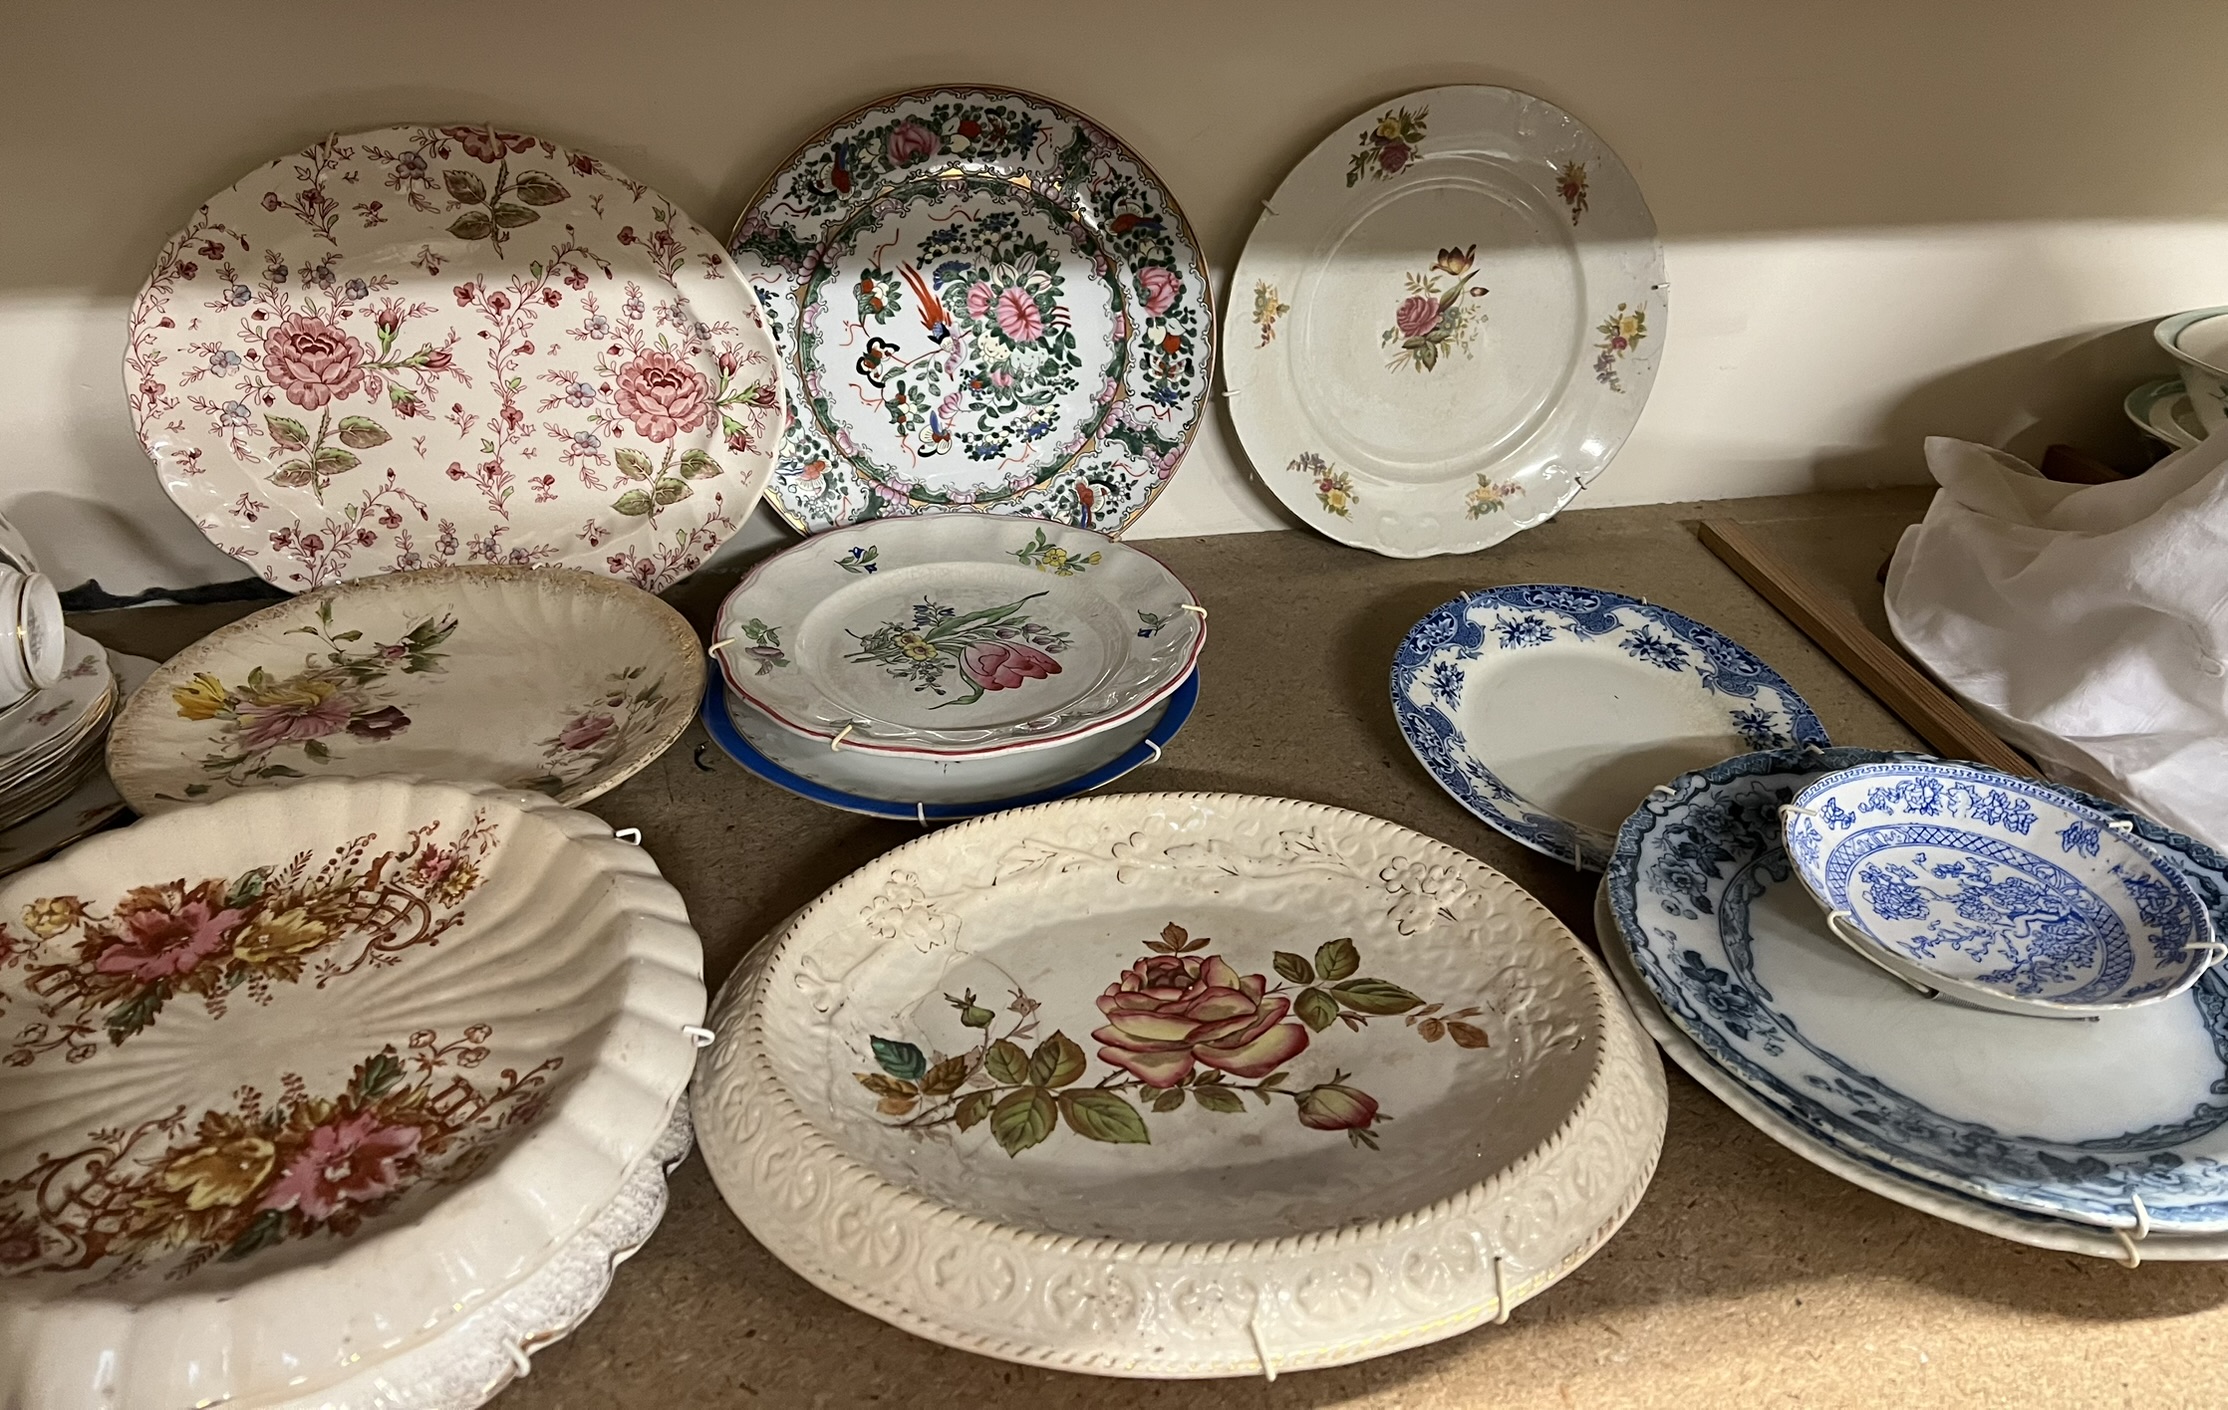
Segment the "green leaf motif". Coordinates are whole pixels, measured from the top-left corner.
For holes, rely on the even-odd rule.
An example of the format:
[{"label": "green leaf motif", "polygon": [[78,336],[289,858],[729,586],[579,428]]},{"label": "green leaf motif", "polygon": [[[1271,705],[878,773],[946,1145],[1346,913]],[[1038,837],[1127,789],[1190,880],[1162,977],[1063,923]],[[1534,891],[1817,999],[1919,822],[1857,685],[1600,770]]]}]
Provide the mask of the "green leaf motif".
[{"label": "green leaf motif", "polygon": [[328,446],[315,451],[311,463],[314,473],[321,475],[330,475],[344,472],[361,465],[360,459],[348,451],[336,447]]},{"label": "green leaf motif", "polygon": [[320,762],[330,762],[330,750],[319,740],[312,739],[304,743],[304,751],[306,756]]},{"label": "green leaf motif", "polygon": [[308,461],[294,460],[285,463],[268,478],[271,483],[287,488],[299,488],[313,483],[315,476]]},{"label": "green leaf motif", "polygon": [[682,480],[670,478],[654,481],[651,490],[652,497],[658,505],[663,506],[688,498],[693,494],[692,488]]},{"label": "green leaf motif", "polygon": [[1150,1136],[1142,1117],[1130,1103],[1116,1093],[1095,1087],[1063,1091],[1059,1097],[1059,1111],[1071,1130],[1088,1139],[1107,1143],[1150,1144]]},{"label": "green leaf motif", "polygon": [[1010,1157],[1042,1142],[1050,1135],[1056,1122],[1058,1109],[1051,1095],[1040,1088],[1022,1086],[998,1102],[990,1114],[990,1125],[993,1136]]},{"label": "green leaf motif", "polygon": [[512,229],[536,222],[540,219],[538,212],[523,206],[500,202],[491,208],[495,226],[505,229]]},{"label": "green leaf motif", "polygon": [[922,1093],[931,1096],[947,1095],[957,1090],[967,1075],[967,1061],[961,1057],[946,1058],[929,1068],[919,1084]]},{"label": "green leaf motif", "polygon": [[1181,1108],[1185,1100],[1185,1088],[1175,1087],[1152,1093],[1148,1100],[1153,1110],[1157,1113],[1171,1112]]},{"label": "green leaf motif", "polygon": [[1338,1017],[1339,1007],[1338,1002],[1320,989],[1309,988],[1302,991],[1295,1000],[1293,1011],[1312,1031],[1320,1032],[1327,1028]]},{"label": "green leaf motif", "polygon": [[985,1069],[993,1080],[1003,1085],[1021,1085],[1029,1080],[1029,1059],[1020,1047],[1008,1040],[1000,1040],[990,1046],[985,1059]]},{"label": "green leaf motif", "polygon": [[356,1084],[358,1095],[367,1099],[376,1099],[392,1089],[404,1074],[403,1066],[398,1056],[390,1051],[383,1050],[366,1060],[360,1070]]},{"label": "green leaf motif", "polygon": [[614,452],[618,470],[630,480],[642,481],[650,479],[654,472],[653,464],[647,455],[632,449],[620,449]]},{"label": "green leaf motif", "polygon": [[447,227],[447,232],[454,238],[468,242],[475,242],[489,238],[494,233],[495,225],[484,211],[471,211],[464,214]]},{"label": "green leaf motif", "polygon": [[285,1211],[273,1209],[261,1211],[220,1257],[220,1261],[236,1261],[283,1239],[284,1233]]},{"label": "green leaf motif", "polygon": [[1049,1088],[1067,1087],[1083,1075],[1087,1061],[1084,1051],[1062,1032],[1056,1032],[1040,1044],[1030,1058],[1028,1066],[1028,1080],[1032,1084]]},{"label": "green leaf motif", "polygon": [[1273,957],[1273,966],[1278,974],[1289,982],[1304,985],[1313,983],[1315,978],[1314,970],[1303,956],[1290,952],[1276,951]]},{"label": "green leaf motif", "polygon": [[1347,1008],[1373,1016],[1397,1015],[1420,1006],[1423,1001],[1416,995],[1388,981],[1365,977],[1344,982],[1330,988],[1329,993]]},{"label": "green leaf motif", "polygon": [[965,1132],[989,1116],[996,1102],[995,1094],[988,1091],[976,1091],[961,1100],[954,1112],[954,1119],[960,1131]]},{"label": "green leaf motif", "polygon": [[927,1072],[928,1066],[924,1053],[913,1043],[886,1039],[878,1036],[870,1036],[870,1044],[877,1063],[885,1072],[901,1080],[919,1082]]},{"label": "green leaf motif", "polygon": [[344,445],[360,450],[373,448],[389,441],[392,437],[381,425],[366,417],[353,415],[342,418],[337,427],[338,437]]},{"label": "green leaf motif", "polygon": [[519,175],[514,190],[518,199],[529,206],[549,206],[568,199],[570,192],[547,172],[529,171]]},{"label": "green leaf motif", "polygon": [[[238,909],[244,907],[262,895],[266,887],[268,868],[256,868],[237,877],[226,896],[224,904],[225,909]],[[187,792],[193,791],[190,785]]]},{"label": "green leaf motif", "polygon": [[444,186],[451,198],[466,204],[484,204],[487,199],[486,187],[479,177],[467,171],[447,168],[443,173]]},{"label": "green leaf motif", "polygon": [[692,449],[682,454],[676,468],[683,479],[697,479],[713,477],[722,473],[723,467],[706,452],[700,449]]},{"label": "green leaf motif", "polygon": [[626,492],[613,502],[612,508],[620,514],[630,516],[641,516],[648,515],[654,507],[652,499],[648,493],[638,488]]},{"label": "green leaf motif", "polygon": [[1242,1113],[1244,1109],[1243,1097],[1238,1092],[1222,1086],[1208,1086],[1193,1088],[1193,1096],[1200,1106],[1209,1110],[1222,1113]]},{"label": "green leaf motif", "polygon": [[1317,950],[1315,961],[1317,970],[1325,982],[1334,983],[1351,977],[1359,968],[1359,952],[1351,938],[1341,938],[1326,943]]},{"label": "green leaf motif", "polygon": [[311,444],[311,434],[303,423],[294,419],[273,414],[266,414],[266,424],[273,441],[283,451],[297,451],[305,449]]}]

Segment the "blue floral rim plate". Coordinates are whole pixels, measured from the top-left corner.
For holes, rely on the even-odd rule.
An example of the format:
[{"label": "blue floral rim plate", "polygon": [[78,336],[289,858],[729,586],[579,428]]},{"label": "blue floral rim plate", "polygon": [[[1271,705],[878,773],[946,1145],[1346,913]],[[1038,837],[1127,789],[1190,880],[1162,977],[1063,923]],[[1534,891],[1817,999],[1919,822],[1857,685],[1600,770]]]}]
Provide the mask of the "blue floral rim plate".
[{"label": "blue floral rim plate", "polygon": [[743,737],[728,714],[726,696],[720,675],[712,673],[700,712],[705,729],[730,758],[756,776],[798,796],[852,813],[924,824],[955,821],[1076,796],[1107,785],[1155,760],[1189,719],[1200,693],[1196,670],[1163,702],[1161,715],[1142,739],[1117,757],[1072,778],[1012,798],[962,803],[897,802],[833,787],[806,778],[774,761]]},{"label": "blue floral rim plate", "polygon": [[[2228,980],[2214,970],[2173,1001],[2107,1014],[2090,1023],[2050,1023],[1929,1000],[1854,954],[1828,931],[1824,914],[1794,875],[1780,834],[1779,809],[1822,774],[1905,757],[1858,749],[1767,751],[1730,759],[1661,787],[1623,825],[1606,884],[1619,938],[1668,1017],[1720,1067],[1813,1137],[1846,1154],[2005,1207],[2143,1234],[2228,1232]],[[2210,848],[2137,816],[2074,793],[2166,855],[2215,918],[2228,898],[2228,862]]]},{"label": "blue floral rim plate", "polygon": [[1678,772],[1750,750],[1831,743],[1814,711],[1778,673],[1736,641],[1675,611],[1609,590],[1525,583],[1470,592],[1433,610],[1407,633],[1396,652],[1390,690],[1397,724],[1418,759],[1447,792],[1482,821],[1527,846],[1588,871],[1603,871],[1613,847],[1615,827],[1649,789]]},{"label": "blue floral rim plate", "polygon": [[2128,833],[2132,828],[2039,782],[1968,764],[1912,758],[1867,764],[1820,778],[1801,791],[1783,813],[1786,846],[1798,876],[1829,913],[1829,923],[1844,940],[1905,978],[1988,1008],[2071,1017],[2167,1000],[2189,988],[2220,954],[2204,904],[2173,864]]}]

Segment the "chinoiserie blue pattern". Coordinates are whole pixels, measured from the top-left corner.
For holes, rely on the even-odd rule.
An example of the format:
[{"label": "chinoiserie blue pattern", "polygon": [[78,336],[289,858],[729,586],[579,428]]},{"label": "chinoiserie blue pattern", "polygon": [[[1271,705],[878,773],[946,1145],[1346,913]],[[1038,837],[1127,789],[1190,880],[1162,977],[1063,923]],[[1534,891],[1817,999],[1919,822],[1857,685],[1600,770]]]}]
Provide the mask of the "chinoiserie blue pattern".
[{"label": "chinoiserie blue pattern", "polygon": [[1884,950],[1949,981],[2032,1003],[2077,1006],[2122,1004],[2170,995],[2188,987],[2211,961],[2213,934],[2200,900],[2169,862],[2138,841],[2105,835],[2110,819],[2042,784],[1966,764],[1916,760],[1873,764],[1818,778],[1796,796],[1785,830],[1797,873],[1816,896]]},{"label": "chinoiserie blue pattern", "polygon": [[[2228,978],[2211,969],[2177,1003],[2189,1002],[2213,1050],[2208,1072],[2191,1074],[2193,1089],[2207,1092],[2176,1120],[2088,1139],[2055,1142],[1941,1114],[1813,1040],[1783,1014],[1754,974],[1749,919],[1752,907],[1775,886],[1794,885],[1777,809],[1818,777],[1841,769],[1917,757],[1841,748],[1758,752],[1682,777],[1653,796],[1622,826],[1605,884],[1619,933],[1603,942],[1625,944],[1643,980],[1669,1016],[1710,1058],[1818,1139],[1845,1153],[2016,1210],[2124,1227],[2137,1222],[2135,1196],[2153,1229],[2188,1233],[2228,1231],[2228,1127]],[[2065,792],[2108,821],[2124,820],[2186,880],[2216,925],[2228,930],[2228,857],[2154,822],[2071,789]]]},{"label": "chinoiserie blue pattern", "polygon": [[1397,650],[1390,687],[1398,727],[1425,768],[1458,802],[1487,824],[1549,856],[1594,872],[1606,866],[1613,838],[1531,805],[1506,785],[1484,760],[1490,753],[1465,738],[1456,720],[1470,666],[1491,654],[1519,653],[1557,641],[1597,642],[1671,673],[1690,673],[1702,691],[1724,702],[1729,730],[1757,749],[1830,743],[1811,707],[1776,672],[1732,639],[1676,612],[1607,590],[1528,583],[1472,592],[1436,608],[1410,630]]}]

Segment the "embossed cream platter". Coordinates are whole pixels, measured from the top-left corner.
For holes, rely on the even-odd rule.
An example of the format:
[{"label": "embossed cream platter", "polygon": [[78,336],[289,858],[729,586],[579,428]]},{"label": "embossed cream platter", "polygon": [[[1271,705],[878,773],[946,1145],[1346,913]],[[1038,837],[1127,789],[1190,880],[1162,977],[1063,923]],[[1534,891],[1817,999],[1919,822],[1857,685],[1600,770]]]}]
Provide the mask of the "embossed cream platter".
[{"label": "embossed cream platter", "polygon": [[651,594],[614,580],[574,570],[474,565],[362,579],[301,595],[217,630],[167,662],[122,711],[108,739],[109,772],[124,798],[145,815],[299,778],[393,775],[481,781],[540,791],[570,805],[600,796],[654,760],[688,727],[706,670],[696,637],[680,614]]},{"label": "embossed cream platter", "polygon": [[756,1238],[808,1280],[848,1304],[943,1344],[1020,1362],[1116,1376],[1211,1378],[1345,1363],[1437,1340],[1495,1319],[1567,1274],[1615,1232],[1645,1189],[1661,1146],[1666,1100],[1660,1065],[1605,975],[1546,909],[1504,877],[1452,848],[1384,821],[1319,805],[1238,795],[1144,794],[1061,802],[963,823],[893,851],[833,887],[744,963],[718,1000],[714,1044],[691,1089],[699,1140],[720,1191]]},{"label": "embossed cream platter", "polygon": [[1337,540],[1399,558],[1475,551],[1550,518],[1610,461],[1633,428],[1651,387],[1665,332],[1668,292],[1654,223],[1631,173],[1601,139],[1571,115],[1529,94],[1484,85],[1420,90],[1372,107],[1329,135],[1291,171],[1265,206],[1238,264],[1224,323],[1225,375],[1233,423],[1261,481],[1305,523]]},{"label": "embossed cream platter", "polygon": [[330,780],[246,793],[99,837],[0,883],[0,1404],[135,1410],[309,1397],[444,1335],[534,1276],[608,1211],[658,1149],[694,1063],[688,1031],[703,1015],[701,947],[680,900],[644,852],[614,840],[600,821],[530,793],[384,780]]},{"label": "embossed cream platter", "polygon": [[1049,522],[992,516],[946,515],[869,522],[814,537],[769,559],[742,580],[719,611],[714,650],[729,691],[789,730],[848,750],[941,759],[1039,749],[1087,737],[1137,718],[1174,692],[1191,672],[1205,639],[1205,614],[1184,584],[1157,559],[1099,534]]}]

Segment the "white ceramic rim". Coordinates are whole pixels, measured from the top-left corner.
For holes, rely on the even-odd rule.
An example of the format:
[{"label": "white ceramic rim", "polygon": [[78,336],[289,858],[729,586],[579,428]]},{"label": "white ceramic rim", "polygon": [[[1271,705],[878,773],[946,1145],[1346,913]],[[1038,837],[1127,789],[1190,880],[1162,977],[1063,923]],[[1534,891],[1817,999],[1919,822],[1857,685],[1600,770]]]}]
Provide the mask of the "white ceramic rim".
[{"label": "white ceramic rim", "polygon": [[2164,378],[2145,382],[2132,389],[2123,400],[2122,409],[2127,418],[2146,434],[2174,448],[2185,449],[2200,443],[2203,438],[2190,436],[2175,420],[2170,409],[2174,400],[2188,398],[2186,385],[2181,378]]},{"label": "white ceramic rim", "polygon": [[[1663,1074],[1598,960],[1535,898],[1500,873],[1445,843],[1369,815],[1298,800],[1216,793],[1142,793],[1061,801],[962,822],[894,849],[829,889],[745,957],[714,1003],[714,1045],[690,1090],[701,1149],[723,1197],[749,1231],[794,1271],[836,1299],[930,1341],[998,1359],[1109,1376],[1155,1378],[1244,1376],[1352,1363],[1443,1339],[1496,1320],[1574,1270],[1621,1228],[1647,1188],[1660,1154],[1668,1103]],[[1555,1131],[1488,1179],[1397,1217],[1270,1239],[1243,1241],[1147,1241],[1034,1232],[956,1210],[879,1177],[814,1128],[778,1077],[760,1043],[759,999],[772,963],[817,911],[857,902],[856,891],[880,880],[867,874],[931,848],[989,846],[996,831],[1025,827],[1057,812],[1169,809],[1214,810],[1217,816],[1275,814],[1299,821],[1381,831],[1445,865],[1466,867],[1493,879],[1550,939],[1559,932],[1589,979],[1601,1043],[1588,1085]],[[1212,1361],[1112,1357],[1023,1340],[986,1338],[939,1320],[913,1303],[816,1263],[805,1218],[771,1218],[757,1196],[762,1170],[811,1187],[823,1211],[841,1203],[862,1229],[878,1218],[960,1243],[1087,1268],[1241,1270],[1270,1283],[1282,1274],[1297,1278],[1311,1258],[1436,1246],[1434,1235],[1452,1235],[1484,1259],[1493,1236],[1475,1225],[1568,1154],[1607,1129],[1619,1104],[1641,1108],[1649,1146],[1628,1189],[1590,1192],[1603,1218],[1547,1267],[1502,1284],[1498,1275],[1396,1334],[1298,1349],[1267,1345],[1256,1323],[1249,1355]],[[742,1092],[742,1140],[779,1142],[753,1161],[728,1148],[737,1134],[720,1126]],[[720,1068],[738,1062],[748,1074],[722,1097]]]},{"label": "white ceramic rim", "polygon": [[2153,328],[2154,339],[2176,362],[2202,370],[2228,381],[2228,369],[2222,369],[2182,349],[2179,344],[2181,334],[2197,323],[2228,314],[2228,304],[2185,311],[2160,320]]},{"label": "white ceramic rim", "polygon": [[[1166,699],[1194,672],[1206,640],[1206,611],[1186,583],[1157,556],[1104,534],[1049,520],[1001,516],[996,522],[1021,526],[1036,524],[1103,540],[1102,552],[1134,554],[1150,562],[1166,576],[1192,610],[1180,614],[1194,619],[1194,635],[1189,651],[1158,685],[1114,713],[1083,717],[1054,732],[986,743],[941,745],[879,738],[870,733],[831,730],[799,720],[767,703],[762,692],[754,693],[721,648],[710,651],[729,692],[791,732],[842,747],[914,758],[947,760],[1032,750],[1077,740],[1128,722]],[[826,550],[825,533],[789,546],[754,566],[723,600],[715,618],[714,639],[724,643],[733,640],[732,622],[741,612],[746,593],[775,565],[798,555]],[[895,526],[937,522],[942,516],[916,515],[882,521],[861,521]],[[906,730],[916,740],[935,737],[940,731]],[[827,533],[856,532],[862,524],[853,524]]]}]

